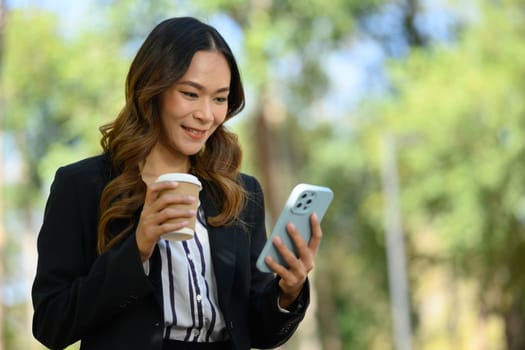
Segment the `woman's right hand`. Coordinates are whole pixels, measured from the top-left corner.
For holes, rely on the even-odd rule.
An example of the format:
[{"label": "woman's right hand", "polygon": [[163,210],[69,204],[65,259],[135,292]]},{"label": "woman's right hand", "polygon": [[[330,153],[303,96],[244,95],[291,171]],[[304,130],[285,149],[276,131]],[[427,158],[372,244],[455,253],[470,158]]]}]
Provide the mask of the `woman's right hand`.
[{"label": "woman's right hand", "polygon": [[[172,231],[177,230],[188,225],[189,219],[197,215],[195,210],[170,208],[170,206],[176,204],[190,204],[198,199],[192,196],[168,193],[160,194],[164,191],[176,188],[179,184],[176,182],[160,182],[148,185],[143,208],[140,217],[136,232],[136,240],[142,262],[150,258],[156,244],[162,235]],[[168,220],[182,218],[188,219],[177,223],[169,223]]]}]

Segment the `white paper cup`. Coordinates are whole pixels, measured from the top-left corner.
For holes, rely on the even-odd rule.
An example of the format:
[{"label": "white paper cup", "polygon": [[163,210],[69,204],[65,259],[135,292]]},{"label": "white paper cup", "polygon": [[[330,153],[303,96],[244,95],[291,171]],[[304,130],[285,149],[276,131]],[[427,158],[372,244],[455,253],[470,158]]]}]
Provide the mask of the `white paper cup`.
[{"label": "white paper cup", "polygon": [[[172,208],[183,209],[192,209],[196,211],[198,210],[199,202],[199,193],[202,188],[202,186],[198,178],[190,174],[184,173],[167,173],[158,177],[157,182],[178,182],[178,186],[174,189],[163,191],[160,195],[167,193],[190,195],[194,196],[197,199],[191,204],[175,204],[171,206]],[[179,230],[167,233],[161,236],[163,239],[172,240],[187,240],[194,237],[196,216],[190,219],[186,218],[179,218],[167,221],[170,223],[175,223],[183,221],[188,221],[187,226],[179,229]]]}]

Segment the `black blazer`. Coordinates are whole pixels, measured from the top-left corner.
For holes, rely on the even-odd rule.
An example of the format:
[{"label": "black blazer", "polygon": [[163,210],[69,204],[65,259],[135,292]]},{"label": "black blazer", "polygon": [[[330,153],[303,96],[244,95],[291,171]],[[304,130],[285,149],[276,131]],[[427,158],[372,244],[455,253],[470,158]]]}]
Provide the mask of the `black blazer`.
[{"label": "black blazer", "polygon": [[[150,274],[145,275],[133,232],[118,245],[100,256],[96,250],[99,203],[103,189],[113,177],[107,156],[96,156],[61,168],[57,171],[46,206],[43,223],[38,238],[38,265],[32,291],[34,309],[33,334],[43,344],[54,349],[61,349],[81,339],[81,349],[111,350],[122,349],[162,349],[163,318],[160,273],[160,255],[157,247],[150,260]],[[255,261],[266,240],[263,196],[260,185],[255,178],[241,174],[242,183],[249,194],[249,199],[239,218],[247,224],[244,228],[240,226],[209,228],[209,237],[218,290],[219,304],[235,349],[240,350],[275,347],[286,341],[293,333],[302,319],[309,301],[309,292],[307,283],[292,313],[280,312],[277,305],[278,281],[273,274],[262,273],[255,268]],[[218,212],[204,184],[200,199],[206,216],[212,216]]]}]

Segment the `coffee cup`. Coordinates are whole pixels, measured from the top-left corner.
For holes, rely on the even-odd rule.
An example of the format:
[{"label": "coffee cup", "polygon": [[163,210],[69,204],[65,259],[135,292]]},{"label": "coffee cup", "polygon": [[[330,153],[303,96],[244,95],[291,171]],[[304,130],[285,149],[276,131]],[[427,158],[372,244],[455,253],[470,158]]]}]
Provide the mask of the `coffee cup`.
[{"label": "coffee cup", "polygon": [[[192,204],[172,204],[172,208],[193,210],[197,211],[199,204],[199,193],[202,188],[202,186],[198,178],[190,174],[184,173],[166,173],[157,178],[156,182],[177,182],[178,186],[176,188],[163,191],[160,193],[161,197],[165,193],[190,195],[197,199]],[[187,240],[193,238],[195,229],[196,216],[189,218],[180,218],[169,220],[168,223],[176,223],[184,221],[188,221],[187,225],[175,231],[167,233],[161,236],[161,238],[169,240]]]}]

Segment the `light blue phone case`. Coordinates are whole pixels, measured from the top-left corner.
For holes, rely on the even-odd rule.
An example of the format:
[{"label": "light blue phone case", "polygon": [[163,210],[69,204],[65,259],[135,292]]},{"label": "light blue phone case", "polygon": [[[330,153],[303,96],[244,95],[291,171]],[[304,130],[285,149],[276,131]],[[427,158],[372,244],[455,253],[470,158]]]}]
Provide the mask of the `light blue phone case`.
[{"label": "light blue phone case", "polygon": [[268,255],[284,266],[288,266],[272,242],[273,238],[278,235],[286,246],[294,252],[298,256],[297,250],[286,230],[286,226],[290,221],[295,225],[307,242],[310,242],[311,234],[310,216],[315,212],[321,222],[333,198],[333,193],[330,188],[308,184],[298,184],[292,191],[281,213],[267,242],[258,258],[256,265],[259,270],[265,272],[273,272],[267,265],[264,259]]}]

